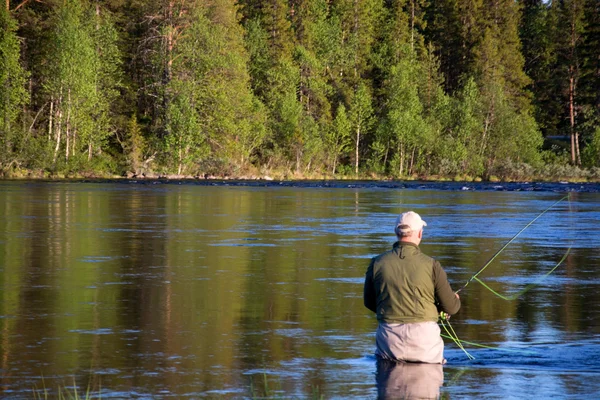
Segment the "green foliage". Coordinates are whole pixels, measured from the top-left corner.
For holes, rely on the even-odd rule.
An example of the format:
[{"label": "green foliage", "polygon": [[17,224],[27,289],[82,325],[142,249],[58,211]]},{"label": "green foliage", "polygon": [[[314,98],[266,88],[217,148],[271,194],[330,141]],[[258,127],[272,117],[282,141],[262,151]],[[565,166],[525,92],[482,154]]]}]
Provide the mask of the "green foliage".
[{"label": "green foliage", "polygon": [[346,111],[346,107],[342,104],[340,104],[337,109],[337,113],[332,125],[328,130],[325,140],[326,149],[328,156],[328,163],[331,169],[332,176],[336,174],[336,170],[340,158],[348,154],[352,147],[351,131],[352,127]]},{"label": "green foliage", "polygon": [[27,76],[20,63],[20,44],[16,34],[17,28],[17,22],[10,16],[9,11],[1,7],[0,14],[0,172],[6,168],[10,168],[14,160],[14,153],[19,151],[21,138],[18,134],[20,129],[15,125],[23,107],[28,101],[28,94],[24,87]]},{"label": "green foliage", "polygon": [[111,119],[111,107],[117,95],[116,88],[119,84],[120,64],[120,53],[116,46],[117,34],[109,16],[105,17],[100,8],[92,8],[80,0],[69,0],[58,6],[52,17],[53,24],[47,57],[48,68],[43,80],[52,113],[50,117],[48,136],[55,144],[53,152],[53,164],[57,159],[59,150],[63,149],[65,161],[86,151],[90,161],[95,151],[100,154],[109,136],[113,134]]},{"label": "green foliage", "polygon": [[267,88],[264,84],[267,79],[267,74],[272,66],[272,60],[269,55],[269,49],[268,34],[258,19],[252,19],[246,23],[246,36],[245,40],[249,57],[248,68],[254,93],[261,98],[265,98]]},{"label": "green foliage", "polygon": [[600,167],[600,127],[598,127],[593,134],[590,141],[585,148],[582,155],[583,165],[589,167]]},{"label": "green foliage", "polygon": [[303,144],[303,137],[301,129],[302,111],[302,105],[298,100],[296,96],[296,90],[299,80],[298,72],[291,63],[283,63],[278,66],[278,68],[274,68],[269,76],[271,83],[271,89],[266,105],[271,111],[271,128],[274,133],[272,146],[285,160],[294,162],[296,171],[300,171],[302,158]]},{"label": "green foliage", "polygon": [[206,154],[207,149],[198,116],[194,97],[190,95],[185,84],[180,85],[178,81],[174,79],[171,86],[175,94],[167,109],[168,119],[169,123],[168,127],[169,133],[166,138],[166,150],[169,157],[170,165],[176,168],[178,174],[180,175],[186,171],[195,160],[200,159]]},{"label": "green foliage", "polygon": [[[65,158],[69,159],[69,155],[79,152],[82,140],[77,141],[76,137],[88,138],[92,133],[93,127],[91,115],[96,98],[94,59],[94,45],[87,22],[84,6],[79,0],[71,0],[58,7],[54,15],[54,30],[52,34],[52,46],[48,54],[49,72],[46,78],[46,88],[56,108],[56,124],[53,128],[57,131],[57,135],[64,132],[63,137],[57,137],[57,152],[60,145],[65,147]],[[74,142],[80,144],[75,150]]]},{"label": "green foliage", "polygon": [[80,172],[168,174],[226,173],[237,176],[258,170],[299,177],[322,174],[368,176],[372,173],[397,177],[526,177],[533,170],[549,177],[542,166],[578,161],[578,147],[566,159],[563,150],[541,152],[542,136],[572,136],[581,140],[581,158],[587,167],[597,166],[597,131],[600,120],[600,65],[600,12],[594,0],[566,0],[562,2],[494,0],[387,1],[377,0],[229,0],[181,2],[91,2],[87,0],[70,0],[40,4],[26,2],[13,14],[3,9],[0,14],[0,168],[74,174]]},{"label": "green foliage", "polygon": [[392,68],[391,77],[389,84],[390,91],[387,104],[387,116],[384,120],[384,126],[395,150],[395,155],[391,162],[396,166],[391,168],[396,171],[399,177],[406,173],[410,174],[411,156],[414,149],[427,149],[429,144],[426,139],[428,127],[423,118],[423,106],[418,95],[417,88],[412,84],[416,74],[416,65],[412,60],[404,59],[397,66]]},{"label": "green foliage", "polygon": [[483,157],[479,147],[484,129],[484,118],[481,94],[474,80],[469,78],[457,97],[452,101],[450,122],[447,130],[442,138],[443,149],[441,153],[442,161],[440,173],[445,174],[451,174],[464,173],[479,176],[483,173]]},{"label": "green foliage", "polygon": [[147,146],[146,144],[136,115],[132,115],[128,123],[127,132],[122,145],[127,161],[127,165],[130,170],[136,174],[139,174],[142,167],[142,159]]},{"label": "green foliage", "polygon": [[262,145],[267,133],[265,126],[265,113],[261,104],[251,91],[247,66],[249,59],[243,45],[243,31],[235,19],[234,1],[224,1],[209,9],[197,8],[189,26],[175,48],[171,82],[166,87],[171,100],[167,109],[168,133],[166,140],[166,150],[179,175],[200,163],[213,154],[231,161],[240,169],[250,162],[255,151]]},{"label": "green foliage", "polygon": [[106,147],[108,139],[113,135],[116,129],[115,116],[120,110],[116,109],[115,104],[119,94],[119,89],[123,88],[122,55],[117,45],[119,41],[119,36],[112,16],[108,11],[98,8],[87,11],[92,13],[90,34],[94,47],[93,67],[94,77],[94,93],[91,116],[93,123],[93,130],[89,137],[84,139],[88,144],[88,158],[92,157],[93,149],[98,154],[102,154],[102,149]]},{"label": "green foliage", "polygon": [[523,43],[524,71],[532,80],[528,88],[533,94],[534,115],[542,131],[549,135],[557,135],[556,131],[558,120],[562,111],[556,101],[556,84],[552,76],[552,69],[556,62],[555,42],[553,29],[556,22],[545,3],[541,0],[529,1],[523,3],[523,16],[521,20],[520,31],[521,42]]},{"label": "green foliage", "polygon": [[364,83],[361,83],[351,99],[349,113],[349,117],[352,129],[352,133],[354,141],[355,155],[354,153],[355,168],[354,173],[358,175],[360,160],[361,141],[365,135],[369,133],[373,123],[373,115],[372,98],[367,87]]}]

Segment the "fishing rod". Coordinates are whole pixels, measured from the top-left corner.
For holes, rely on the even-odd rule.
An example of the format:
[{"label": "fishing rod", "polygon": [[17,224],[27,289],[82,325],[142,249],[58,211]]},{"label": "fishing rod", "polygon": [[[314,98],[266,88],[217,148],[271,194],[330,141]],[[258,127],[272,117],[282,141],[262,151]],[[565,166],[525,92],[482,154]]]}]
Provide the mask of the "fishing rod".
[{"label": "fishing rod", "polygon": [[[525,226],[507,242],[470,278],[462,287],[455,292],[457,294],[465,288],[467,287],[470,282],[476,279],[478,275],[482,273],[497,257],[504,250],[522,233],[538,219],[555,206],[559,203],[571,196],[568,194],[563,197],[544,210]],[[477,281],[481,282],[478,278]]]},{"label": "fishing rod", "polygon": [[[495,291],[480,279],[477,276],[484,271],[504,249],[511,243],[524,231],[543,215],[559,203],[571,196],[568,194],[558,200],[538,215],[518,232],[481,267],[460,289],[456,291],[457,294],[467,286],[471,281],[475,280],[481,284],[487,289],[497,296],[505,300],[514,300],[528,291],[537,285],[539,281],[545,278],[555,271],[567,258],[572,248],[572,243],[561,259],[552,269],[532,283],[524,287],[525,288],[511,296],[505,296]],[[467,356],[471,360],[475,358],[464,348],[463,343],[484,348],[508,351],[511,350],[497,348],[478,344],[471,342],[461,340],[456,333],[450,324],[448,315],[441,311],[439,321],[448,335],[441,334],[441,336],[452,340]]]}]

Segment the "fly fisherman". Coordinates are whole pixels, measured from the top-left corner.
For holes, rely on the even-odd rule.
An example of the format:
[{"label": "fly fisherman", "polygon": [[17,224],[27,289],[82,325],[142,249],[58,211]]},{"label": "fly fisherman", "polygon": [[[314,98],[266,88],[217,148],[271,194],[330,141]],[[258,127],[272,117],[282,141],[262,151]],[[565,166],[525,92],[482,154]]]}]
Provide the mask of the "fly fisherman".
[{"label": "fly fisherman", "polygon": [[427,225],[416,212],[410,211],[402,214],[397,218],[394,230],[398,238],[392,249],[372,259],[366,273],[364,288],[364,305],[370,310],[376,313],[379,324],[376,334],[376,355],[384,359],[403,362],[444,363],[443,351],[444,345],[440,335],[440,329],[437,322],[440,311],[452,315],[458,312],[461,305],[459,296],[453,292],[446,275],[439,262],[421,252],[419,248],[423,232],[423,227]]}]

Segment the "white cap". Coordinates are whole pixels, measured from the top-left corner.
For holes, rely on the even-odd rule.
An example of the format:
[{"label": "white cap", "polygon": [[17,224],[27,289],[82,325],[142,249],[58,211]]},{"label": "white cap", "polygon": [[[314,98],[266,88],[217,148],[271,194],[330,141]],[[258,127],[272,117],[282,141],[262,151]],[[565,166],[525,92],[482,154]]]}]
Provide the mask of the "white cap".
[{"label": "white cap", "polygon": [[396,235],[402,237],[411,236],[413,232],[417,232],[421,230],[423,226],[427,226],[427,223],[421,219],[420,215],[412,211],[408,211],[397,217],[394,231]]}]

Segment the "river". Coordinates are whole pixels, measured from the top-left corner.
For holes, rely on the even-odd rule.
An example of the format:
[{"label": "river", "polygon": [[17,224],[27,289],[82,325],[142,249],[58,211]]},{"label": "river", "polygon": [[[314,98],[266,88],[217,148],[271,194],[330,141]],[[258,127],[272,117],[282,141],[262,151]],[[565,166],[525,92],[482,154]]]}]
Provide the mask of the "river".
[{"label": "river", "polygon": [[[7,399],[54,398],[59,393],[91,393],[91,398],[190,398],[225,399],[292,398],[361,399],[424,393],[446,399],[588,398],[600,390],[600,184],[537,184],[392,182],[134,181],[84,182],[0,181],[0,396]],[[455,291],[525,226],[548,209],[497,256],[478,278],[504,297],[535,286],[514,300],[504,300],[474,280],[461,291],[462,310],[449,321],[473,361],[451,339],[446,339],[446,366],[379,365],[373,355],[376,319],[362,304],[362,284],[370,258],[390,248],[394,241],[393,224],[398,213],[414,209],[428,222],[421,249],[441,262]],[[546,275],[569,251],[564,261],[553,273]],[[552,207],[569,192],[570,196]]]}]

